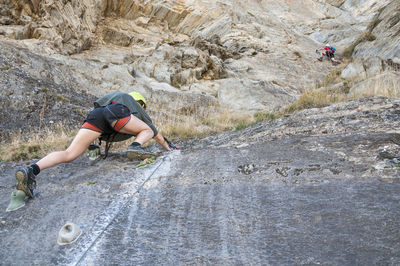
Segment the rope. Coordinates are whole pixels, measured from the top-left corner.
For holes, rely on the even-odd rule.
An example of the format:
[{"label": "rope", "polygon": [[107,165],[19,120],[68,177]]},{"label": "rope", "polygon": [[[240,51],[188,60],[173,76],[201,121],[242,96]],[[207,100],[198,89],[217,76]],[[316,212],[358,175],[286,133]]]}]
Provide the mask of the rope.
[{"label": "rope", "polygon": [[[125,202],[121,204],[117,211],[116,211],[112,217],[101,230],[94,239],[92,239],[90,244],[84,251],[81,255],[72,257],[77,258],[77,260],[68,265],[78,265],[86,255],[88,251],[92,248],[102,234],[106,231],[109,226],[115,219],[120,213],[122,209],[126,207],[136,193],[138,193],[154,174],[157,171],[167,158],[169,158],[170,154],[166,155],[163,159],[158,165],[151,173],[143,182],[138,188],[135,193],[132,194]],[[92,225],[95,226],[96,224]]]}]

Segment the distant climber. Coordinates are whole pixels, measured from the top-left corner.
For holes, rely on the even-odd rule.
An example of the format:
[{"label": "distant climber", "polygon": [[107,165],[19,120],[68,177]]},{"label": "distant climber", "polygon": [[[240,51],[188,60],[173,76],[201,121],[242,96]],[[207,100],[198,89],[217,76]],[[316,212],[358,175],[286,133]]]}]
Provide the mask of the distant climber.
[{"label": "distant climber", "polygon": [[339,61],[335,59],[335,56],[336,48],[335,48],[328,43],[323,47],[320,48],[316,50],[317,51],[315,52],[320,54],[320,57],[317,59],[320,61],[322,61],[325,55],[332,63],[339,63]]},{"label": "distant climber", "polygon": [[95,108],[90,112],[77,134],[68,148],[64,151],[57,151],[49,154],[30,166],[22,168],[16,171],[17,189],[23,191],[29,198],[33,197],[33,189],[36,188],[36,176],[43,170],[57,165],[63,163],[67,163],[72,161],[79,157],[96,139],[106,136],[113,136],[120,134],[130,137],[135,136],[134,142],[128,147],[128,151],[136,153],[140,155],[145,152],[142,146],[153,138],[166,150],[171,150],[171,149],[165,138],[157,131],[150,118],[145,111],[146,106],[146,102],[143,96],[136,92],[129,93],[115,92],[106,95],[96,100],[94,104]]}]

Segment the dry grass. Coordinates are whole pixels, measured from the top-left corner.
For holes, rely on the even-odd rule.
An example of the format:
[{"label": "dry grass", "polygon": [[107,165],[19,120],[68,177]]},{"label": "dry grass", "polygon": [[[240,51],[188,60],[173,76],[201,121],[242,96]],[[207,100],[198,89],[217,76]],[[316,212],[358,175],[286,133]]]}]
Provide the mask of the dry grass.
[{"label": "dry grass", "polygon": [[391,71],[387,71],[373,78],[365,80],[366,81],[361,82],[353,88],[351,93],[353,97],[366,96],[383,96],[392,98],[395,97],[397,98],[400,97],[400,77],[396,71],[392,72]]},{"label": "dry grass", "polygon": [[[400,97],[400,79],[398,76],[397,72],[385,72],[374,78],[365,80],[356,84],[351,81],[344,81],[341,86],[336,86],[332,88],[333,85],[341,80],[340,75],[342,69],[334,69],[327,77],[325,81],[318,85],[313,89],[308,89],[293,103],[284,110],[285,113],[290,113],[304,109],[324,107],[334,103],[356,98],[368,96],[382,96],[391,98],[394,97]],[[324,87],[318,87],[322,85]]]},{"label": "dry grass", "polygon": [[297,100],[285,108],[284,113],[292,113],[300,110],[314,108],[319,108],[327,106],[331,104],[339,101],[343,101],[352,98],[348,95],[349,89],[349,83],[345,82],[340,86],[332,90],[332,85],[341,82],[341,72],[346,66],[348,62],[345,62],[331,70],[326,77],[324,81],[314,84],[314,88],[306,89],[302,94]]},{"label": "dry grass", "polygon": [[344,58],[343,59],[340,65],[335,66],[327,75],[323,81],[316,82],[313,87],[315,89],[323,87],[328,87],[338,83],[342,81],[341,74],[342,72],[347,66],[351,61],[351,60]]},{"label": "dry grass", "polygon": [[287,107],[284,112],[288,113],[292,113],[300,110],[314,108],[319,108],[327,106],[333,103],[350,99],[348,95],[339,91],[334,91],[330,89],[321,89],[317,90],[313,89],[307,89],[299,98],[299,99]]},{"label": "dry grass", "polygon": [[150,99],[149,108],[148,112],[150,116],[155,123],[157,128],[166,136],[172,139],[193,138],[200,138],[226,131],[232,130],[236,129],[238,125],[248,125],[255,122],[252,112],[237,111],[221,106],[208,98],[201,98],[194,100],[183,95],[172,97],[173,101],[166,102],[165,98],[157,99]]},{"label": "dry grass", "polygon": [[39,131],[32,130],[28,138],[20,132],[14,132],[11,136],[10,140],[5,142],[1,143],[0,154],[0,161],[17,161],[40,158],[52,151],[66,149],[76,133],[76,130],[72,130],[66,129],[63,125],[59,124],[51,129],[43,129]]},{"label": "dry grass", "polygon": [[258,112],[254,114],[255,121],[258,122],[278,119],[279,118],[282,116],[282,113],[266,112]]},{"label": "dry grass", "polygon": [[251,113],[247,112],[241,112],[232,110],[218,106],[209,106],[207,107],[198,107],[187,114],[183,113],[169,112],[166,114],[158,113],[154,112],[152,116],[159,126],[158,128],[163,134],[172,138],[193,138],[198,137],[200,138],[226,131],[236,129],[238,125],[249,125],[255,122]]},{"label": "dry grass", "polygon": [[[256,120],[252,113],[235,111],[219,106],[193,107],[186,109],[182,108],[178,111],[173,111],[174,106],[164,106],[163,111],[161,106],[153,106],[153,110],[149,110],[150,115],[161,133],[171,139],[196,138],[200,138],[226,131],[233,130],[239,130],[255,122]],[[51,129],[47,128],[40,131],[31,131],[28,139],[24,139],[22,132],[14,132],[11,137],[10,141],[1,143],[0,156],[0,161],[17,161],[35,159],[41,158],[50,152],[60,150],[65,150],[69,145],[76,133],[78,128],[75,130],[69,130],[60,124]],[[123,150],[134,140],[131,139],[123,142],[113,143],[110,151]]]}]

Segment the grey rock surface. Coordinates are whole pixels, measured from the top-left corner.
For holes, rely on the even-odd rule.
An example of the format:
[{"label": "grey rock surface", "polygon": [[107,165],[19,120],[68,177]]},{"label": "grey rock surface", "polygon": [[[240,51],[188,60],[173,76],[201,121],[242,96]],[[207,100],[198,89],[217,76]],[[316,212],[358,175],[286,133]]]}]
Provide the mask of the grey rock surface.
[{"label": "grey rock surface", "polygon": [[46,127],[50,128],[62,122],[66,126],[75,126],[79,123],[82,123],[88,112],[92,107],[92,103],[96,97],[84,91],[76,85],[77,76],[71,73],[70,69],[64,65],[58,62],[29,51],[25,49],[17,49],[11,45],[2,43],[0,46],[0,103],[2,107],[0,110],[0,141],[5,141],[14,131],[23,130],[27,136],[30,130]]},{"label": "grey rock surface", "polygon": [[400,55],[400,2],[399,0],[389,1],[387,6],[379,12],[369,26],[372,34],[375,39],[369,41],[365,41],[359,44],[355,49],[353,56],[357,59],[363,59],[375,56],[379,56],[383,60],[390,59],[400,61]]},{"label": "grey rock surface", "polygon": [[350,64],[346,66],[346,68],[342,71],[341,76],[342,78],[347,79],[354,79],[352,80],[359,79],[363,79],[363,81],[366,77],[365,69],[364,68],[362,64],[360,64],[350,63]]},{"label": "grey rock surface", "polygon": [[[388,1],[384,8],[381,8],[369,23],[363,34],[359,35],[353,45],[353,50],[352,54],[353,62],[345,69],[350,70],[342,72],[342,78],[346,79],[352,83],[352,91],[358,95],[386,95],[384,96],[398,95],[400,91],[399,73],[400,67],[400,1],[397,0],[393,1]],[[365,1],[364,8],[371,8],[371,2]]]},{"label": "grey rock surface", "polygon": [[[105,160],[91,162],[84,156],[73,162],[43,171],[38,177],[38,196],[16,212],[5,212],[15,185],[14,173],[18,168],[34,162],[0,163],[0,265],[175,265],[400,265],[400,173],[400,99],[361,98],[318,109],[310,109],[255,124],[243,130],[200,139],[180,140],[177,145],[183,149],[161,155],[155,163],[144,168],[135,168],[137,162],[128,160],[120,153],[113,153]],[[0,140],[6,140],[11,132],[22,129],[25,137],[38,128],[48,128],[62,120],[67,127],[81,123],[96,97],[117,90],[129,92],[134,89],[145,94],[159,112],[187,114],[197,106],[227,105],[236,109],[273,110],[293,102],[303,90],[321,83],[333,73],[338,73],[336,88],[346,84],[350,95],[358,96],[367,94],[399,95],[399,0],[281,0],[234,0],[212,1],[205,0],[141,1],[122,0],[26,1],[3,0],[0,4]],[[327,42],[337,47],[339,56],[348,47],[354,62],[340,75],[345,66],[333,66],[316,60],[315,49]],[[66,222],[75,222],[84,232],[74,244],[63,246],[57,244],[57,233]]]},{"label": "grey rock surface", "polygon": [[[230,265],[234,264],[269,265],[398,265],[400,261],[400,218],[399,192],[400,188],[400,135],[398,131],[400,118],[400,99],[364,98],[332,105],[326,108],[305,110],[290,116],[259,123],[240,131],[226,133],[204,139],[180,141],[181,150],[164,154],[152,165],[136,170],[133,163],[117,153],[91,166],[83,156],[74,162],[43,171],[38,177],[40,195],[22,209],[9,213],[2,211],[0,215],[0,256],[4,265],[34,264],[85,265],[144,265],[167,264]],[[0,163],[0,207],[5,210],[14,185],[13,173],[20,163]],[[83,234],[73,245],[60,247],[56,244],[57,232],[67,220],[82,226]]]}]

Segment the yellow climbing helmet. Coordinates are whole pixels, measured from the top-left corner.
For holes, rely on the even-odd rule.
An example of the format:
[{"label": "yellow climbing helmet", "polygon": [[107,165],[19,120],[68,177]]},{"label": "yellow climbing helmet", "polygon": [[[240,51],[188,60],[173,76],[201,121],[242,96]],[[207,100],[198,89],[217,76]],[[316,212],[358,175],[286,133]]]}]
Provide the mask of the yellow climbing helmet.
[{"label": "yellow climbing helmet", "polygon": [[135,100],[136,101],[137,101],[145,110],[147,106],[146,101],[143,95],[137,92],[132,92],[128,94],[133,97]]}]

